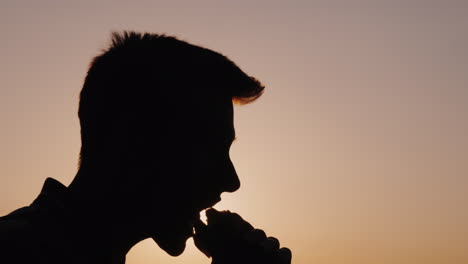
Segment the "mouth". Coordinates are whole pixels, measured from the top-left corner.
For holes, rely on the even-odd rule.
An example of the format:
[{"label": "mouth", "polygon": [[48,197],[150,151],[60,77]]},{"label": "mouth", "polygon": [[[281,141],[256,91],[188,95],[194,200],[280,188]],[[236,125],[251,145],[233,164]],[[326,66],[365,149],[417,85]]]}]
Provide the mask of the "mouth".
[{"label": "mouth", "polygon": [[204,201],[200,203],[197,209],[199,213],[204,210],[212,207],[216,204],[221,201],[221,198],[219,197],[215,197],[215,198]]},{"label": "mouth", "polygon": [[207,209],[211,208],[216,204],[221,201],[221,198],[220,197],[216,197],[216,198],[209,200],[207,200],[201,203],[200,204],[194,211],[192,216],[190,220],[192,227],[196,230],[202,228],[202,225],[205,225],[201,219],[200,220],[200,216],[201,212]]}]

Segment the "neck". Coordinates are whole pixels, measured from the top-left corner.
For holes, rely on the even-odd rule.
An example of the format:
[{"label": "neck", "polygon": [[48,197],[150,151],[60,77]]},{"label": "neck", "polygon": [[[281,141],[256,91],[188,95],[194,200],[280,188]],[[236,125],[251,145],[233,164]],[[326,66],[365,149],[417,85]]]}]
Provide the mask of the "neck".
[{"label": "neck", "polygon": [[70,195],[69,211],[72,216],[72,227],[75,238],[84,254],[91,256],[101,256],[105,258],[104,263],[121,263],[118,260],[124,259],[129,250],[139,242],[147,237],[136,222],[132,221],[130,216],[119,210],[119,205],[111,197],[115,196],[112,188],[111,181],[105,182],[111,171],[87,167],[81,167],[76,176],[68,188]]}]

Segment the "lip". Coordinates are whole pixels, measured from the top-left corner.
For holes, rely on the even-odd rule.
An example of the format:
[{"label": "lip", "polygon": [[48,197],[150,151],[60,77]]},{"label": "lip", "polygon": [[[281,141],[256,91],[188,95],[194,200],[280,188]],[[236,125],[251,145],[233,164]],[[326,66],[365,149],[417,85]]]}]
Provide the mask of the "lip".
[{"label": "lip", "polygon": [[214,198],[205,200],[198,203],[194,206],[194,210],[192,213],[192,220],[195,221],[199,220],[201,211],[212,207],[216,204],[221,201],[221,199],[220,197],[216,197]]},{"label": "lip", "polygon": [[215,198],[204,200],[206,201],[201,202],[197,208],[197,213],[201,212],[201,211],[212,207],[216,204],[221,201],[221,198],[219,197],[215,197]]}]

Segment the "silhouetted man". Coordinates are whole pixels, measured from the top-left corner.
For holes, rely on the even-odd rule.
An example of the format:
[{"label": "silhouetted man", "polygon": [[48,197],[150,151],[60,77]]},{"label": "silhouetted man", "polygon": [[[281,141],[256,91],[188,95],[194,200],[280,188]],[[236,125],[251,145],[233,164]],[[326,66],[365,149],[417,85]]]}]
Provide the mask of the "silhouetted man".
[{"label": "silhouetted man", "polygon": [[279,242],[274,238],[267,238],[264,232],[253,227],[236,214],[209,209],[207,227],[199,219],[199,212],[216,204],[222,192],[235,192],[241,185],[229,156],[229,148],[235,137],[233,121],[233,102],[248,103],[258,98],[263,93],[263,87],[257,80],[247,75],[223,55],[167,36],[126,32],[113,35],[111,47],[92,61],[80,95],[79,110],[82,143],[79,170],[70,186],[66,187],[54,179],[48,178],[36,200],[29,206],[19,209],[0,219],[0,263],[124,263],[127,252],[140,241],[150,237],[164,250],[175,257],[184,251],[186,240],[193,235],[197,247],[217,264],[236,263],[290,263],[291,255],[288,249],[279,247]]}]

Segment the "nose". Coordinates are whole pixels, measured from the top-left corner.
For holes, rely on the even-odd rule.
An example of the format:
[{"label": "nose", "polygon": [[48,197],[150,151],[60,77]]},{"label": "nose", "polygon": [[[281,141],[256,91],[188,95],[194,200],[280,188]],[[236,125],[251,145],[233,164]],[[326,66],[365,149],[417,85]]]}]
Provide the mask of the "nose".
[{"label": "nose", "polygon": [[223,184],[223,191],[228,192],[233,192],[237,191],[240,187],[240,181],[238,177],[237,173],[231,160],[229,159],[228,158],[228,163],[226,167],[226,171],[223,176],[224,181]]}]

